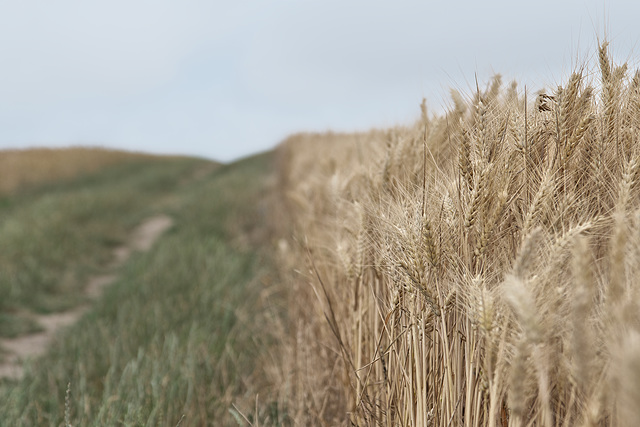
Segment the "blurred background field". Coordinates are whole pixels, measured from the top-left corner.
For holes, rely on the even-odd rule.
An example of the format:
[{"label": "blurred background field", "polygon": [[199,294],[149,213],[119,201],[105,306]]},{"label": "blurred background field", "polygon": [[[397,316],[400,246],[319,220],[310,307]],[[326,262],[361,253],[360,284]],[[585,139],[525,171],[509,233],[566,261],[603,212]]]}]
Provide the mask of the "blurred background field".
[{"label": "blurred background field", "polygon": [[0,150],[0,193],[5,195],[14,193],[20,190],[41,184],[52,183],[92,172],[96,172],[113,164],[151,158],[151,154],[137,153],[100,148],[78,147],[71,148],[36,148],[16,150]]}]

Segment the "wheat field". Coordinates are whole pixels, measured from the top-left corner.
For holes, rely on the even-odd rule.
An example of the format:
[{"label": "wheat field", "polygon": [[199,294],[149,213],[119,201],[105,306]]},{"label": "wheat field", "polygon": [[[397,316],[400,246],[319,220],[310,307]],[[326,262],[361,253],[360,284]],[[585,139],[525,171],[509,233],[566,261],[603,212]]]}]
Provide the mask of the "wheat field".
[{"label": "wheat field", "polygon": [[431,115],[423,102],[421,117],[414,125],[358,134],[301,134],[290,137],[279,149],[280,185],[294,238],[281,244],[283,268],[297,271],[289,284],[291,329],[284,335],[281,399],[286,400],[292,420],[298,425],[476,426],[640,426],[640,243],[640,73],[612,61],[607,42],[600,43],[592,65],[579,66],[559,87],[543,93],[503,84],[500,75],[467,97],[453,91],[451,110],[440,116]]}]

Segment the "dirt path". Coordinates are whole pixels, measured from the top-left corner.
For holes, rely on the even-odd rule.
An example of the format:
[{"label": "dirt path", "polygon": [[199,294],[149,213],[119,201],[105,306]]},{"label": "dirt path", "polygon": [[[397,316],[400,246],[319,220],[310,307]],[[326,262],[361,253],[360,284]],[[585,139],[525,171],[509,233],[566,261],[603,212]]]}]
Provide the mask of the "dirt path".
[{"label": "dirt path", "polygon": [[[23,370],[23,361],[28,358],[36,357],[44,353],[60,329],[75,323],[80,317],[90,309],[91,304],[85,304],[68,311],[44,315],[33,314],[32,316],[42,327],[44,331],[9,339],[0,339],[0,346],[8,352],[0,364],[0,378],[21,378]],[[91,300],[95,300],[103,294],[105,287],[114,282],[117,278],[115,270],[124,264],[130,257],[134,251],[147,251],[162,234],[172,226],[173,220],[165,215],[157,215],[146,220],[133,231],[126,244],[116,248],[113,252],[113,260],[108,267],[109,273],[92,277],[88,280],[84,291],[86,296]]]}]

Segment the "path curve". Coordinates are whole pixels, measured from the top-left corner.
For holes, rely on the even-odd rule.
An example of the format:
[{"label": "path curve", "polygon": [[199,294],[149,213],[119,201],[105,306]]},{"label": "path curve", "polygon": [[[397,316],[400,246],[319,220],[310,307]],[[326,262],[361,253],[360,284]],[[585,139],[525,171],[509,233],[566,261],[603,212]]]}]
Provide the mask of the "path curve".
[{"label": "path curve", "polygon": [[[23,364],[24,360],[42,355],[48,348],[58,332],[63,328],[73,324],[90,309],[91,304],[87,303],[67,311],[43,315],[32,314],[32,317],[42,326],[43,331],[14,338],[0,338],[0,346],[8,353],[0,363],[0,378],[6,378],[19,379],[23,373]],[[145,220],[133,231],[125,244],[114,249],[113,254],[113,260],[108,266],[109,273],[93,276],[87,282],[84,292],[90,301],[101,297],[106,287],[117,279],[116,269],[123,265],[130,257],[134,251],[147,252],[159,237],[173,225],[173,219],[166,215],[156,215]]]}]

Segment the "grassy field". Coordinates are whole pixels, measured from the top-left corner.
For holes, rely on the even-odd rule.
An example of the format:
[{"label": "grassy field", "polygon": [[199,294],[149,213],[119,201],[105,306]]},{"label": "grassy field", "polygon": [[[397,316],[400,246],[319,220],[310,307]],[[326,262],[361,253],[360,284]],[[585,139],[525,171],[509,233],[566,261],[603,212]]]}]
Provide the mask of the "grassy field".
[{"label": "grassy field", "polygon": [[[9,276],[3,269],[4,314],[9,317],[16,306],[37,310],[60,310],[71,304],[87,273],[99,267],[111,249],[142,218],[160,212],[170,215],[176,222],[150,252],[135,255],[123,268],[118,279],[80,322],[63,332],[45,356],[30,362],[21,381],[5,380],[0,387],[1,425],[59,425],[64,422],[74,425],[237,425],[237,420],[259,417],[274,424],[285,420],[283,414],[264,388],[267,378],[256,365],[269,352],[272,336],[266,329],[272,301],[269,284],[275,274],[267,248],[270,236],[265,225],[271,156],[261,155],[235,164],[207,169],[206,162],[189,159],[151,159],[117,164],[99,172],[44,188],[37,188],[6,199],[0,215],[4,215],[0,236],[13,236],[15,246],[1,261],[16,272]],[[15,260],[24,260],[26,252],[32,264],[14,266]],[[4,326],[10,334],[14,326]],[[260,398],[256,412],[256,393]]]},{"label": "grassy field", "polygon": [[170,196],[180,191],[180,182],[187,179],[196,167],[207,167],[203,161],[190,159],[146,159],[133,156],[95,173],[83,174],[76,178],[60,179],[27,188],[13,195],[6,195],[0,199],[0,241],[4,242],[0,250],[0,310],[2,314],[0,325],[0,336],[14,336],[34,327],[26,313],[32,311],[43,313],[65,310],[81,302],[81,289],[90,273],[94,273],[110,260],[112,248],[123,242],[130,230],[145,217],[168,208],[172,202]]}]

